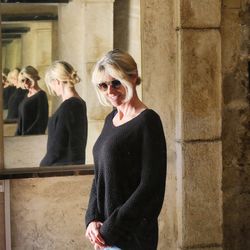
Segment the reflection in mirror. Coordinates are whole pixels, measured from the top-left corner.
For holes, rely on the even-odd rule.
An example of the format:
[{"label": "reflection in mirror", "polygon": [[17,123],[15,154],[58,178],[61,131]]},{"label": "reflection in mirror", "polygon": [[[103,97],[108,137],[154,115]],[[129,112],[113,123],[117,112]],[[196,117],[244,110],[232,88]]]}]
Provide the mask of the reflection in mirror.
[{"label": "reflection in mirror", "polygon": [[[3,113],[4,125],[4,136],[5,168],[22,167],[30,167],[39,166],[39,163],[44,156],[46,151],[47,135],[41,136],[23,136],[19,138],[13,135],[20,135],[43,134],[47,128],[48,113],[52,116],[52,106],[56,98],[50,95],[44,81],[44,74],[46,69],[57,56],[57,14],[58,10],[56,5],[44,5],[20,4],[3,4],[1,7],[2,20],[1,24],[2,40],[2,72],[6,77],[6,82],[2,82],[5,85],[3,90],[4,96],[4,109]],[[21,97],[20,93],[25,91],[23,89],[25,82],[20,82],[26,78],[32,80],[32,74],[24,68],[30,65],[37,70],[40,79],[36,81],[37,87],[41,89],[38,93],[43,93],[43,97],[48,97],[49,108],[44,107],[44,120],[40,120],[40,128],[32,124],[36,119],[31,117],[29,109],[29,123],[27,128],[27,118],[25,125],[21,119],[18,125],[17,120],[18,106],[23,108],[21,113],[26,113],[26,105],[19,105],[24,96]],[[24,69],[26,76],[22,76],[17,85],[17,79],[16,68],[20,69]],[[36,96],[28,98],[25,92],[26,100],[32,100]],[[34,101],[32,105],[28,105],[34,109]],[[12,93],[12,89],[16,89]]]},{"label": "reflection in mirror", "polygon": [[[57,15],[58,9],[56,5],[17,4],[2,4],[1,7],[2,20],[1,24],[2,40],[2,72],[8,76],[8,71],[12,71],[16,68],[22,69],[24,67],[30,65],[37,69],[41,78],[39,85],[41,89],[48,93],[47,89],[44,82],[44,72],[45,70],[57,56]],[[9,91],[4,88],[6,104],[4,107],[4,117],[5,121],[8,125],[4,127],[4,136],[14,136],[17,128],[17,123],[10,123],[16,120],[17,112],[17,108],[9,114],[8,105],[8,99],[12,99],[12,106],[18,106],[19,101],[13,101],[14,97],[10,98]],[[9,82],[10,85],[16,85],[15,74],[9,77],[10,81]],[[49,95],[49,109],[51,114],[53,99]],[[18,92],[22,92],[20,87]]]}]

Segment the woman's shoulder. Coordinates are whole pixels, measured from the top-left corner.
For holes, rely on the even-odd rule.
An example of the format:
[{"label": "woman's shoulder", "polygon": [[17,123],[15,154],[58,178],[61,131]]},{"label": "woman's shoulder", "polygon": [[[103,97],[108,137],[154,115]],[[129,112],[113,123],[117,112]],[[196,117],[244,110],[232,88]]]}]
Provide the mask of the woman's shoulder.
[{"label": "woman's shoulder", "polygon": [[150,108],[144,110],[140,113],[139,118],[140,118],[147,121],[151,121],[153,122],[157,120],[160,120],[160,117],[158,113],[152,109],[148,109]]},{"label": "woman's shoulder", "polygon": [[85,104],[85,101],[80,97],[71,97],[67,99],[61,104],[64,104],[65,106],[76,105],[81,105]]},{"label": "woman's shoulder", "polygon": [[108,120],[112,120],[116,114],[117,113],[117,109],[115,108],[106,116],[105,120],[107,121]]},{"label": "woman's shoulder", "polygon": [[85,101],[81,98],[77,97],[72,97],[68,99],[64,101],[63,101],[59,108],[61,111],[62,112],[70,112],[70,113],[79,111],[80,112],[82,110],[86,110],[86,105]]},{"label": "woman's shoulder", "polygon": [[43,97],[47,97],[47,93],[43,90],[42,89],[37,92],[38,95]]}]

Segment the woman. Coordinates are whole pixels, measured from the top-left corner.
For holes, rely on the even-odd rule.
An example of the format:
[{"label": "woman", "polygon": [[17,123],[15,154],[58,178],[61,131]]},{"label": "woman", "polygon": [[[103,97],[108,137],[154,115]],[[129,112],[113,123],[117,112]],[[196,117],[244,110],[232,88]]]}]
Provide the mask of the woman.
[{"label": "woman", "polygon": [[15,87],[15,86],[10,83],[7,79],[7,75],[3,73],[2,72],[2,77],[3,93],[3,106],[4,110],[7,110],[8,108],[8,102],[10,98],[14,92],[16,88]]},{"label": "woman", "polygon": [[41,89],[38,84],[40,77],[37,70],[31,66],[27,66],[21,70],[19,76],[19,80],[24,88],[28,90],[27,94],[20,104],[19,107],[18,120],[18,124],[17,128],[16,135],[32,135],[45,134],[47,126],[48,118],[48,101],[47,97],[46,92]]},{"label": "woman", "polygon": [[153,250],[157,249],[158,233],[158,225],[157,218],[160,212],[164,197],[166,173],[166,147],[164,134],[160,118],[152,109],[148,109],[139,99],[135,88],[140,82],[135,61],[130,55],[120,50],[116,49],[109,52],[97,63],[93,72],[92,79],[100,101],[103,105],[110,105],[116,108],[106,117],[104,127],[94,146],[93,150],[95,169],[95,177],[92,186],[88,208],[86,214],[86,236],[96,249],[148,250]]},{"label": "woman", "polygon": [[15,69],[9,72],[7,79],[10,84],[15,86],[16,89],[15,90],[9,99],[8,104],[8,111],[7,118],[5,118],[9,121],[17,121],[18,117],[18,111],[19,105],[25,97],[28,91],[27,90],[26,91],[19,80],[18,82],[18,80],[20,69],[16,68]]},{"label": "woman", "polygon": [[87,138],[87,121],[86,104],[78,94],[74,87],[80,80],[76,72],[69,63],[62,61],[55,61],[47,70],[45,78],[46,83],[49,89],[57,95],[61,97],[63,102],[50,119],[48,125],[48,133],[47,152],[45,156],[41,161],[40,166],[62,165],[77,164],[85,164],[85,150]]}]

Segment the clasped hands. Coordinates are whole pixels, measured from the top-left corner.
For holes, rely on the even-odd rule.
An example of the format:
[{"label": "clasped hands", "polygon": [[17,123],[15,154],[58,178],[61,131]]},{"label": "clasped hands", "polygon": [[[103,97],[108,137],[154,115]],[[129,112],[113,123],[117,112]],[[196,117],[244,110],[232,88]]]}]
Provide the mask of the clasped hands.
[{"label": "clasped hands", "polygon": [[103,249],[108,246],[106,245],[104,240],[100,234],[100,232],[99,231],[103,223],[102,223],[99,221],[92,221],[88,226],[86,230],[86,235],[85,233],[86,238],[88,238],[94,247],[95,250],[101,250]]}]

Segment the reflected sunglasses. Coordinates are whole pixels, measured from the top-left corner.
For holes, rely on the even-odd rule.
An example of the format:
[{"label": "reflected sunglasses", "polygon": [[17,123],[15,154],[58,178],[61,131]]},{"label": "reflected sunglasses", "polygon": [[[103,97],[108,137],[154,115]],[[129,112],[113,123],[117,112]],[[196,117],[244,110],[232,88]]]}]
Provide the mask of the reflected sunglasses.
[{"label": "reflected sunglasses", "polygon": [[121,82],[118,80],[113,80],[107,83],[106,82],[100,83],[97,85],[100,90],[103,91],[107,91],[108,87],[109,86],[110,86],[114,89],[119,89],[121,85]]},{"label": "reflected sunglasses", "polygon": [[31,81],[27,78],[22,78],[24,79],[21,79],[22,84],[23,83],[27,81]]}]

